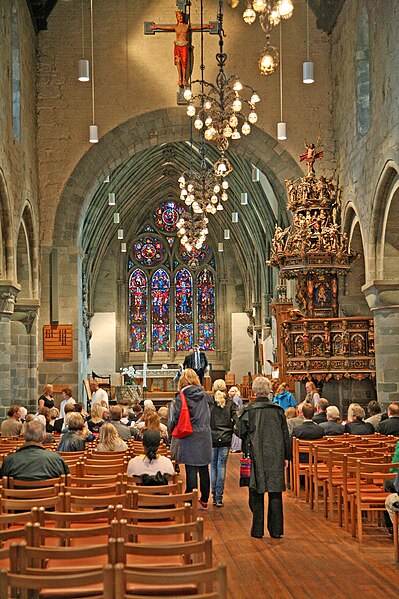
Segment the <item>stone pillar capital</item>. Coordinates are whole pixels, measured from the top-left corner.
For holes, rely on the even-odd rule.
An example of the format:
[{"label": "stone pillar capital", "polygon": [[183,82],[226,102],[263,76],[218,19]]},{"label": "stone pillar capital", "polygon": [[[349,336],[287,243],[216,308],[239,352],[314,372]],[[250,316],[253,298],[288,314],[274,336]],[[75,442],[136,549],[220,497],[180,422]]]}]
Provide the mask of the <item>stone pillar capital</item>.
[{"label": "stone pillar capital", "polygon": [[40,301],[32,299],[33,300],[17,302],[13,313],[11,317],[13,321],[19,321],[23,323],[25,327],[28,334],[31,333],[32,327],[37,315],[40,304]]},{"label": "stone pillar capital", "polygon": [[18,294],[22,288],[18,283],[10,281],[0,281],[0,318],[2,315],[9,316],[14,312],[14,308]]},{"label": "stone pillar capital", "polygon": [[399,312],[399,279],[387,279],[383,280],[374,280],[367,283],[361,288],[365,296],[371,312],[377,312],[381,311],[390,312]]}]

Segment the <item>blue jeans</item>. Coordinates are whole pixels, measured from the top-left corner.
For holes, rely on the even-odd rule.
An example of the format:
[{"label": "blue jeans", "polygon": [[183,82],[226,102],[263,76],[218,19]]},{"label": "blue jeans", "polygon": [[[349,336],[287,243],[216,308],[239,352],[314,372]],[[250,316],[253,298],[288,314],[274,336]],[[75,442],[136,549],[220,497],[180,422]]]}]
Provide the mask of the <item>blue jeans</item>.
[{"label": "blue jeans", "polygon": [[226,464],[229,453],[229,447],[214,447],[212,450],[211,475],[211,485],[214,502],[222,502],[223,497],[224,485],[226,474]]}]

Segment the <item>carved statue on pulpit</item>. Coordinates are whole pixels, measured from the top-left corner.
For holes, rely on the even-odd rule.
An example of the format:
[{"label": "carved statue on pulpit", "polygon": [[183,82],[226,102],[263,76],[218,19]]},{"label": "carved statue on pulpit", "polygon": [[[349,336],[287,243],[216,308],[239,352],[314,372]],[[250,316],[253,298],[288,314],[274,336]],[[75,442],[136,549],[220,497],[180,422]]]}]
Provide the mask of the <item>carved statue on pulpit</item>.
[{"label": "carved statue on pulpit", "polygon": [[314,164],[315,160],[323,157],[324,154],[323,151],[317,151],[316,147],[314,143],[309,143],[309,145],[305,139],[304,145],[307,151],[300,155],[300,161],[306,160],[307,168],[307,176],[315,175]]}]

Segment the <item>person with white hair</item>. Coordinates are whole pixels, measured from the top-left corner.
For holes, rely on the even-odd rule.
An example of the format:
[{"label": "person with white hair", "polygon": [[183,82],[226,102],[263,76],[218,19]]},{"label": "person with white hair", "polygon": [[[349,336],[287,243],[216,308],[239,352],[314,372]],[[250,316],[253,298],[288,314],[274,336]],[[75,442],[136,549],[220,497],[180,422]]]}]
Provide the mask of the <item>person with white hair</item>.
[{"label": "person with white hair", "polygon": [[284,535],[282,493],[285,489],[284,469],[288,467],[288,462],[291,457],[291,447],[286,418],[282,407],[270,401],[270,381],[264,377],[257,377],[252,384],[252,390],[255,397],[254,401],[245,406],[239,415],[236,426],[236,433],[243,441],[243,446],[249,454],[252,461],[249,482],[249,506],[253,515],[253,521],[251,531],[251,537],[262,538],[264,534],[264,493],[268,492],[268,503],[267,526],[271,538],[280,538]]},{"label": "person with white hair", "polygon": [[328,406],[326,409],[327,421],[318,424],[323,428],[325,436],[335,436],[339,435],[344,434],[345,428],[341,421],[340,415],[338,407],[334,406]]},{"label": "person with white hair", "polygon": [[345,433],[357,435],[367,435],[374,434],[375,430],[374,426],[370,423],[364,421],[365,415],[365,411],[362,406],[356,403],[351,403],[348,408],[348,421],[345,425]]}]

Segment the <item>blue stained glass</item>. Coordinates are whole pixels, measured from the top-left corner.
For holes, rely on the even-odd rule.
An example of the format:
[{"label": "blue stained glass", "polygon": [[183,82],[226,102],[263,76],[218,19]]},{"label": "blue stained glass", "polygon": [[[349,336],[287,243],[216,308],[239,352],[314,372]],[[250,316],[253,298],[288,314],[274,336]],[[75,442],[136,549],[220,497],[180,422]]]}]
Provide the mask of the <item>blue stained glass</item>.
[{"label": "blue stained glass", "polygon": [[215,293],[214,276],[211,270],[205,268],[199,273],[197,278],[198,296],[198,341],[204,350],[215,350],[215,343]]},{"label": "blue stained glass", "polygon": [[213,323],[209,323],[205,324],[199,324],[198,329],[198,336],[199,342],[201,346],[204,351],[215,350],[215,332]]},{"label": "blue stained glass", "polygon": [[154,237],[141,237],[134,245],[134,256],[137,262],[143,265],[150,266],[157,264],[163,260],[165,252],[165,248],[161,241]]},{"label": "blue stained glass", "polygon": [[132,262],[131,258],[129,258],[128,265],[128,270],[130,270],[134,265],[133,260]]},{"label": "blue stained glass", "polygon": [[176,324],[176,351],[188,351],[192,347],[193,341],[193,324]]},{"label": "blue stained glass", "polygon": [[144,232],[154,232],[154,230],[150,225],[146,225],[144,229]]},{"label": "blue stained glass", "polygon": [[[167,202],[162,202],[155,208],[154,215],[154,221],[157,227],[164,232],[168,233],[172,233],[176,231],[177,227],[177,223],[182,215],[183,216],[186,212],[183,206],[179,204],[174,201],[165,201]],[[169,245],[170,243],[168,239]]]},{"label": "blue stained glass", "polygon": [[191,273],[186,269],[180,269],[175,276],[175,302],[176,324],[176,349],[180,351],[188,350],[192,347],[193,333],[193,289]]},{"label": "blue stained glass", "polygon": [[147,312],[147,277],[141,269],[136,269],[131,273],[129,280],[129,285],[130,339],[130,351],[146,351],[146,334]]}]

